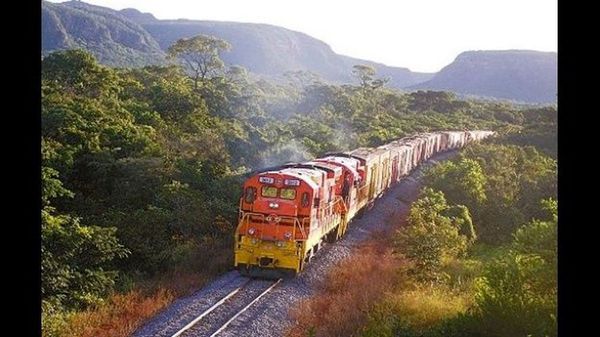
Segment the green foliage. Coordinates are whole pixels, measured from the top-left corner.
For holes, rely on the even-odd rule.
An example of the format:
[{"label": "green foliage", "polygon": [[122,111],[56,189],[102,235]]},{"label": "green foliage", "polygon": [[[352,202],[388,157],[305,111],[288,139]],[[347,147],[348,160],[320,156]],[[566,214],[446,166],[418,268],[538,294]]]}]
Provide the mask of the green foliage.
[{"label": "green foliage", "polygon": [[[476,255],[484,265],[481,274],[476,280],[474,290],[474,305],[468,310],[447,319],[443,320],[423,331],[419,331],[419,336],[435,337],[444,336],[458,337],[477,336],[557,336],[557,230],[556,201],[548,199],[541,202],[550,216],[545,220],[533,220],[520,228],[514,233],[512,242],[499,249],[488,246],[479,246],[480,250]],[[404,336],[404,327],[398,326],[393,330],[398,335]],[[418,332],[412,327],[407,330],[408,335]]]},{"label": "green foliage", "polygon": [[116,228],[103,228],[96,226],[82,226],[78,218],[63,214],[57,214],[55,209],[50,204],[51,199],[63,196],[72,197],[73,193],[63,187],[55,170],[43,166],[42,173],[42,197],[43,207],[41,213],[42,226],[41,233],[42,244],[41,255],[41,263],[42,283],[41,288],[42,300],[47,306],[56,308],[69,307],[79,307],[96,303],[111,290],[117,273],[113,270],[105,270],[113,259],[126,257],[129,252],[117,240],[115,234]]},{"label": "green foliage", "polygon": [[482,205],[486,200],[485,188],[487,181],[481,167],[477,161],[467,158],[463,158],[456,162],[448,161],[434,166],[425,173],[425,183],[432,188],[443,192],[448,201],[452,204],[459,204],[467,206],[468,209],[475,209]]},{"label": "green foliage", "polygon": [[73,49],[53,53],[43,59],[42,66],[42,88],[60,92],[63,95],[80,95],[90,97],[96,97],[113,93],[115,88],[113,85],[116,80],[114,72],[109,69],[98,64],[92,54],[81,49]]},{"label": "green foliage", "polygon": [[453,221],[453,225],[459,229],[459,234],[464,235],[469,241],[471,243],[476,242],[477,236],[473,222],[469,210],[466,206],[462,205],[455,205],[450,207],[446,210],[445,215],[450,217]]},{"label": "green foliage", "polygon": [[546,261],[550,262],[551,265],[556,266],[557,238],[557,223],[558,219],[557,212],[557,204],[556,200],[550,199],[542,200],[543,208],[550,213],[550,219],[545,221],[534,220],[529,224],[520,228],[516,231],[512,245],[515,250],[523,254],[533,254],[538,255]]},{"label": "green foliage", "polygon": [[557,136],[558,114],[556,107],[544,107],[540,108],[535,108],[527,109],[522,112],[523,120],[521,124],[524,126],[517,132],[510,133],[505,137],[508,142],[524,146],[529,145],[534,146],[540,151],[552,158],[557,158]]},{"label": "green foliage", "polygon": [[299,71],[289,71],[284,73],[284,76],[290,85],[298,90],[301,90],[311,85],[320,83],[324,82],[319,75],[309,71],[297,70]]},{"label": "green foliage", "polygon": [[437,192],[429,188],[425,188],[418,200],[413,203],[408,220],[408,225],[397,232],[396,239],[396,246],[404,255],[412,260],[416,266],[412,270],[423,278],[437,278],[442,266],[446,261],[464,254],[467,248],[467,237],[459,233],[460,223],[443,214],[449,209],[442,192]]},{"label": "green foliage", "polygon": [[[409,226],[401,229],[395,247],[415,262],[413,273],[419,283],[435,275],[444,275],[448,282],[438,283],[447,285],[466,296],[472,296],[475,302],[468,310],[455,311],[453,315],[441,317],[424,329],[406,320],[409,303],[397,304],[397,308],[377,315],[367,327],[365,335],[433,336],[556,336],[557,329],[557,204],[554,198],[556,194],[556,162],[530,147],[483,144],[467,147],[457,160],[437,165],[426,173],[427,188],[423,189],[424,195],[414,203],[409,218]],[[461,235],[475,241],[475,227],[482,241],[493,246],[479,244],[471,252],[472,256],[467,260],[456,254],[443,254],[444,239],[448,237],[440,234],[439,227],[418,225],[436,223],[452,223]],[[462,202],[471,206],[448,206],[442,198],[447,192],[449,202]],[[527,219],[543,218],[547,220],[530,220],[526,226],[519,226]],[[427,304],[416,305],[418,311],[426,311]],[[427,318],[421,318],[416,321],[422,324]],[[430,187],[438,188],[444,192],[436,192]],[[474,226],[469,212],[473,212]]]},{"label": "green foliage", "polygon": [[96,226],[82,226],[77,218],[66,215],[56,215],[51,208],[46,207],[42,212],[42,276],[43,280],[41,290],[43,300],[57,306],[78,307],[97,303],[112,289],[117,272],[103,269],[115,258],[126,257],[128,252],[117,240],[115,234],[116,228],[104,228]]},{"label": "green foliage", "polygon": [[448,92],[434,91],[423,91],[419,90],[409,94],[409,109],[417,112],[432,111],[437,111],[443,113],[448,113],[471,107],[471,104],[468,102],[456,100],[456,96],[452,93]]},{"label": "green foliage", "polygon": [[352,73],[359,81],[362,88],[366,90],[374,90],[381,87],[389,81],[389,78],[379,79],[374,78],[376,71],[374,67],[367,65],[354,65],[353,68]]},{"label": "green foliage", "polygon": [[198,81],[202,82],[206,79],[217,74],[225,66],[219,56],[220,52],[228,50],[232,47],[227,41],[211,36],[198,35],[193,37],[180,39],[168,48],[167,52],[169,58],[177,58],[183,61],[184,66],[193,74],[194,84],[194,88],[198,88]]},{"label": "green foliage", "polygon": [[545,212],[538,201],[547,198],[556,198],[557,188],[557,180],[556,161],[541,154],[533,147],[522,147],[510,145],[477,145],[469,147],[461,154],[461,158],[470,158],[476,160],[480,165],[487,180],[485,187],[485,194],[488,200],[481,207],[471,208],[480,238],[486,242],[498,244],[509,241],[511,236],[519,225],[534,218],[543,216]]},{"label": "green foliage", "polygon": [[[123,245],[118,242],[116,235],[116,228],[112,227],[85,226],[80,223],[80,219],[69,214],[60,214],[52,204],[55,200],[74,198],[74,193],[63,186],[58,170],[47,166],[42,166],[42,184],[41,237],[42,241],[41,258],[41,268],[42,278],[41,291],[43,304],[50,310],[57,310],[64,308],[81,307],[99,302],[113,288],[117,274],[111,264],[115,258],[125,258],[129,252]],[[57,157],[57,152],[51,142],[42,140],[42,157],[45,162],[51,161]]]},{"label": "green foliage", "polygon": [[[43,175],[43,299],[53,306],[80,307],[97,302],[113,289],[118,270],[128,273],[152,273],[166,268],[179,259],[172,256],[173,249],[193,235],[224,234],[224,228],[212,226],[216,216],[226,215],[226,219],[234,218],[236,211],[222,205],[235,205],[235,193],[200,194],[199,189],[211,190],[206,185],[222,185],[219,178],[228,172],[228,152],[225,144],[218,133],[222,122],[209,115],[204,100],[191,92],[191,83],[177,67],[154,67],[132,70],[116,70],[100,66],[89,54],[77,50],[49,55],[43,62],[42,133]],[[197,186],[194,190],[171,190],[167,183],[177,179],[193,180]],[[192,175],[181,162],[199,167]],[[217,194],[228,201],[217,198],[208,199]]]},{"label": "green foliage", "polygon": [[450,203],[465,205],[472,214],[474,226],[478,236],[485,242],[497,244],[509,242],[512,234],[521,223],[543,215],[545,211],[540,207],[539,200],[556,197],[556,161],[541,154],[533,147],[523,147],[512,145],[480,144],[467,147],[456,160],[438,164],[425,173],[426,185],[443,192]]},{"label": "green foliage", "polygon": [[549,201],[554,207],[554,212],[551,220],[534,220],[519,229],[515,234],[508,253],[494,260],[487,265],[476,289],[476,306],[468,313],[460,316],[444,324],[440,330],[451,336],[485,335],[490,336],[557,336],[557,221],[555,210],[556,202]]},{"label": "green foliage", "polygon": [[59,173],[55,170],[49,167],[42,167],[42,204],[45,208],[50,205],[50,200],[55,198],[64,196],[73,198],[74,194],[72,192],[63,187],[62,183],[58,178]]}]

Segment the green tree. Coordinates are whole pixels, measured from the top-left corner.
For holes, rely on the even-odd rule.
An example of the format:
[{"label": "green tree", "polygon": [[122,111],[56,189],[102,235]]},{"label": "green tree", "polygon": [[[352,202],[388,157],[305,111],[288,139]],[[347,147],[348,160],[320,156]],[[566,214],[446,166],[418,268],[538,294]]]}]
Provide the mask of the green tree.
[{"label": "green tree", "polygon": [[469,209],[463,205],[456,205],[448,208],[445,215],[451,218],[455,227],[459,228],[459,234],[464,235],[469,241],[471,243],[475,242],[477,238],[476,232]]},{"label": "green tree", "polygon": [[428,278],[437,278],[440,270],[444,263],[465,253],[468,243],[467,237],[459,233],[460,223],[445,215],[449,208],[442,192],[435,191],[430,188],[424,188],[418,200],[412,204],[407,225],[396,232],[395,241],[396,249],[415,263],[413,270],[419,277]]},{"label": "green tree", "polygon": [[438,164],[427,171],[425,175],[426,185],[432,188],[443,192],[449,203],[464,205],[469,209],[478,209],[487,199],[485,191],[487,180],[479,163],[475,160],[467,158],[462,158],[456,162],[450,161]]},{"label": "green tree", "polygon": [[323,82],[322,78],[317,74],[313,72],[309,71],[297,70],[299,71],[288,71],[284,73],[284,76],[287,80],[290,85],[300,90],[301,90],[311,85]]},{"label": "green tree", "polygon": [[47,90],[51,89],[54,92],[58,92],[62,95],[80,95],[97,98],[103,95],[114,94],[118,92],[119,88],[116,84],[117,78],[112,70],[98,64],[94,56],[89,52],[79,49],[71,49],[52,53],[42,60],[42,88]]},{"label": "green tree", "polygon": [[461,101],[457,101],[455,94],[443,91],[425,91],[419,90],[409,94],[409,109],[417,112],[430,111],[434,111],[442,113],[450,113],[457,110],[467,108],[470,106],[467,102]]},{"label": "green tree", "polygon": [[508,254],[495,260],[485,268],[483,277],[478,284],[476,296],[476,306],[472,314],[476,319],[473,325],[472,329],[478,332],[493,331],[499,336],[557,336],[557,230],[556,201],[548,200],[543,203],[546,209],[551,212],[551,219],[545,220],[534,220],[517,230],[513,237]]},{"label": "green tree", "polygon": [[375,78],[376,70],[374,67],[367,65],[354,65],[353,67],[352,74],[359,80],[360,84],[363,89],[369,89],[374,90],[383,86],[389,81],[389,78]]},{"label": "green tree", "polygon": [[187,69],[191,71],[194,84],[194,89],[198,89],[198,82],[203,82],[209,77],[215,75],[224,68],[224,64],[220,57],[220,53],[231,49],[231,45],[226,41],[212,36],[198,35],[193,37],[180,39],[167,49],[168,57],[182,60]]},{"label": "green tree", "polygon": [[[510,145],[480,144],[467,147],[461,154],[461,158],[476,160],[481,168],[487,182],[485,186],[485,195],[487,199],[480,207],[469,207],[473,212],[474,221],[480,238],[486,243],[497,244],[509,242],[513,233],[521,224],[529,221],[533,218],[539,218],[546,213],[539,203],[540,199],[556,198],[557,182],[556,161],[540,153],[534,148],[530,146],[523,147]],[[460,186],[459,183],[452,186]]]},{"label": "green tree", "polygon": [[42,167],[42,199],[43,207],[41,213],[42,226],[41,233],[42,246],[41,251],[41,295],[46,307],[59,308],[75,308],[97,303],[110,291],[114,285],[117,272],[110,269],[111,263],[115,258],[124,258],[129,252],[118,241],[115,234],[116,229],[81,225],[78,218],[65,214],[58,214],[55,208],[51,206],[51,200],[58,197],[72,197],[72,193],[63,187],[58,177],[58,172],[48,167]]}]

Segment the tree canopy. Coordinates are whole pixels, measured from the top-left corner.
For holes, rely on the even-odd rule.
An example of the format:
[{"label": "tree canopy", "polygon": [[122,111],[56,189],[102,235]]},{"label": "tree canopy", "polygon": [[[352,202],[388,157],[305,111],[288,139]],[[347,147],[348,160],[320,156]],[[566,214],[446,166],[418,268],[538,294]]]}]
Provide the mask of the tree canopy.
[{"label": "tree canopy", "polygon": [[358,64],[353,66],[352,74],[359,80],[360,86],[364,89],[369,89],[373,90],[381,87],[385,85],[389,80],[389,78],[375,78],[376,70],[373,66],[367,65]]},{"label": "tree canopy", "polygon": [[217,75],[224,68],[224,64],[220,57],[221,52],[231,50],[231,45],[226,41],[212,36],[198,35],[193,37],[180,39],[168,48],[167,53],[170,58],[176,58],[182,61],[187,69],[191,71],[194,84],[194,89],[198,88],[198,82],[203,82],[209,77]]}]

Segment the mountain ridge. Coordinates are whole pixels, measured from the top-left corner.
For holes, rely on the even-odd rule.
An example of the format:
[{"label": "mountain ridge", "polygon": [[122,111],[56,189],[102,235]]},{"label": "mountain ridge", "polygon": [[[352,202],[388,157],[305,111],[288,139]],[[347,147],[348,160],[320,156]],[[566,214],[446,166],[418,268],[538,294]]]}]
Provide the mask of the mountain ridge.
[{"label": "mountain ridge", "polygon": [[263,77],[281,79],[288,71],[307,71],[316,74],[326,81],[336,83],[347,83],[356,82],[352,75],[352,65],[365,64],[376,68],[378,77],[390,78],[388,85],[401,90],[446,90],[462,95],[532,103],[556,103],[556,83],[557,53],[526,50],[478,51],[466,51],[458,55],[454,61],[436,73],[413,72],[409,68],[388,66],[374,61],[360,59],[335,53],[328,44],[305,33],[274,25],[261,23],[246,23],[227,21],[176,19],[172,20],[160,20],[150,13],[145,13],[133,8],[117,10],[76,1],[53,3],[42,1],[42,54],[46,55],[55,50],[78,48],[87,49],[95,55],[100,62],[112,66],[136,66],[166,64],[166,49],[178,39],[202,34],[215,36],[227,40],[233,47],[230,52],[223,53],[222,57],[226,64],[243,66],[252,73]]},{"label": "mountain ridge", "polygon": [[456,57],[454,61],[439,71],[428,81],[409,86],[407,89],[449,90],[457,93],[492,97],[524,102],[549,103],[556,101],[557,87],[557,53],[517,49],[509,50],[479,50],[463,52]]},{"label": "mountain ridge", "polygon": [[136,23],[110,9],[81,2],[73,1],[62,3],[53,3],[42,1],[42,52],[46,54],[51,51],[61,49],[82,48],[90,51],[103,63],[113,66],[122,66],[152,64],[161,63],[164,59],[165,54],[152,36]]},{"label": "mountain ridge", "polygon": [[[222,57],[227,64],[244,66],[251,72],[269,77],[281,78],[286,71],[309,71],[315,73],[327,81],[338,83],[348,83],[356,80],[352,77],[352,66],[358,63],[371,65],[377,67],[378,76],[391,76],[390,85],[399,88],[432,78],[433,74],[411,72],[408,68],[392,67],[379,63],[336,54],[329,45],[304,33],[269,24],[259,23],[244,23],[225,21],[179,19],[175,20],[159,20],[150,13],[145,13],[133,8],[118,10],[92,5],[78,1],[72,1],[61,3],[51,3],[42,1],[42,10],[47,12],[49,8],[54,11],[54,17],[51,21],[48,15],[43,15],[42,21],[46,29],[43,30],[43,52],[47,53],[54,50],[79,47],[89,50],[97,56],[100,62],[113,66],[163,64],[166,48],[178,39],[201,34],[212,35],[227,40],[233,47],[231,52],[223,53]],[[110,19],[130,21],[143,37],[150,36],[154,43],[150,42],[142,49],[116,47],[117,43],[110,40],[109,34],[96,34],[105,37],[107,41],[97,42],[93,44],[73,43],[57,43],[56,40],[81,40],[79,29],[71,25],[70,29],[60,29],[65,15],[70,13],[74,8],[80,11],[88,10],[92,13],[79,13],[88,17],[102,13]],[[109,49],[124,49],[128,51],[106,56]],[[103,32],[108,28],[100,26],[96,28]],[[61,33],[56,39],[57,31]],[[58,12],[63,8],[63,13]],[[93,21],[94,17],[87,20]]]}]

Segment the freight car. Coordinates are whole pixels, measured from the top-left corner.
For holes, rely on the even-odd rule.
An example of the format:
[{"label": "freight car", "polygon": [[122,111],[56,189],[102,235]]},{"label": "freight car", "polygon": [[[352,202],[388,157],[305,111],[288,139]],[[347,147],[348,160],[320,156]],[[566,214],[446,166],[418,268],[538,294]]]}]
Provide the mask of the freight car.
[{"label": "freight car", "polygon": [[344,235],[350,221],[367,208],[391,186],[398,182],[420,164],[435,154],[462,147],[468,143],[493,135],[492,131],[443,131],[419,134],[394,141],[376,148],[360,148],[349,152],[335,153],[305,163],[290,163],[258,172],[245,181],[239,207],[239,222],[235,232],[235,266],[243,275],[265,277],[293,276],[300,272],[325,242],[334,242]]}]

